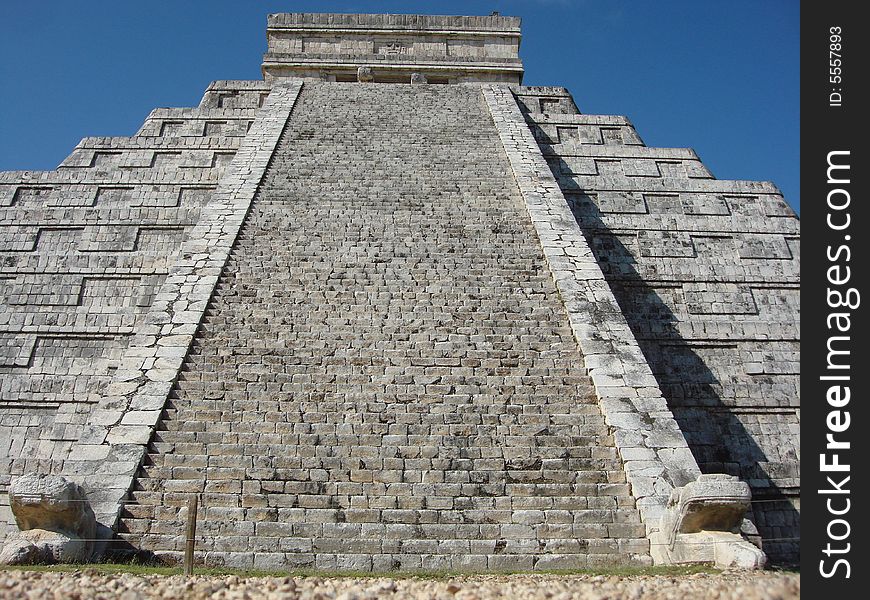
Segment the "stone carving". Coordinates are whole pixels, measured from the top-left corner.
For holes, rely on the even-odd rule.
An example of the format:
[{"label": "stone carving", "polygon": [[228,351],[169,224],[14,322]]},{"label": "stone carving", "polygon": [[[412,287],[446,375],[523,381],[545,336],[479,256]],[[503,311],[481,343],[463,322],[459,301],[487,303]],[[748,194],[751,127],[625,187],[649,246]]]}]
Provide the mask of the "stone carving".
[{"label": "stone carving", "polygon": [[374,80],[373,72],[371,67],[359,67],[357,71],[357,78],[359,82],[373,82]]},{"label": "stone carving", "polygon": [[394,42],[383,45],[379,50],[379,54],[390,55],[395,55],[404,54],[408,52],[408,48],[402,44],[398,42]]},{"label": "stone carving", "polygon": [[7,537],[0,555],[0,564],[73,563],[84,562],[90,559],[93,552],[97,526],[94,514],[81,486],[56,475],[35,475],[29,474],[12,479],[9,492],[10,504],[20,531]]},{"label": "stone carving", "polygon": [[494,81],[517,84],[522,82],[523,68],[518,54],[520,43],[520,19],[516,17],[488,16],[384,15],[359,15],[285,13],[268,16],[267,49],[262,66],[266,81],[287,77],[318,79],[322,71],[333,77],[346,76],[348,64],[384,66],[397,81],[407,81],[411,73],[419,72],[456,81]]},{"label": "stone carving", "polygon": [[423,84],[427,83],[427,78],[423,73],[415,72],[411,74],[410,81],[413,84]]},{"label": "stone carving", "polygon": [[734,476],[719,474],[703,474],[697,480],[674,490],[667,505],[667,510],[661,521],[660,530],[651,537],[651,554],[656,562],[665,564],[711,562],[721,568],[734,568],[759,569],[765,565],[767,558],[763,551],[742,537],[741,530],[744,526],[744,516],[750,507],[751,495],[749,486]]}]

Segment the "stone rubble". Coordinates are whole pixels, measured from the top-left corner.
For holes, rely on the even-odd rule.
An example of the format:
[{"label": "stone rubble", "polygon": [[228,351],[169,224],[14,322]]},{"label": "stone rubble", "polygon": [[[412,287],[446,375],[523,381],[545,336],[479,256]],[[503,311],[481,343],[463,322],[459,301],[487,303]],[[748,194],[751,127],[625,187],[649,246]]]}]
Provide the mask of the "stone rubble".
[{"label": "stone rubble", "polygon": [[407,578],[393,579],[380,577],[366,578],[281,577],[195,576],[189,579],[182,576],[103,574],[90,570],[64,572],[0,571],[0,598],[107,600],[112,599],[135,600],[184,598],[190,600],[354,600],[398,599],[469,600],[501,599],[604,600],[636,599],[655,600],[784,600],[800,598],[800,575],[795,573],[765,572],[725,572],[720,574],[607,576],[603,575],[473,575],[442,579]]}]

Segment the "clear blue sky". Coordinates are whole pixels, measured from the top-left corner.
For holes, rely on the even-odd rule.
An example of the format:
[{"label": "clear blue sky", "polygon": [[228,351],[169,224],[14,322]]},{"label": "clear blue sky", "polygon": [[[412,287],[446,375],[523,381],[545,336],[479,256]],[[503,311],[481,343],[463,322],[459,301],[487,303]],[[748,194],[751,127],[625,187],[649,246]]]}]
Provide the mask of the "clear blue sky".
[{"label": "clear blue sky", "polygon": [[232,0],[70,1],[1,0],[0,5],[0,170],[53,169],[84,135],[132,135],[153,107],[196,105],[209,82],[216,79],[259,79],[268,12],[380,12],[446,14],[489,14],[492,10],[523,18],[522,56],[528,85],[561,85],[569,88],[583,113],[627,114],[648,146],[693,147],[718,178],[772,180],[799,211],[799,1],[793,0],[706,2],[691,1],[555,0],[435,2],[405,1],[312,2]]}]

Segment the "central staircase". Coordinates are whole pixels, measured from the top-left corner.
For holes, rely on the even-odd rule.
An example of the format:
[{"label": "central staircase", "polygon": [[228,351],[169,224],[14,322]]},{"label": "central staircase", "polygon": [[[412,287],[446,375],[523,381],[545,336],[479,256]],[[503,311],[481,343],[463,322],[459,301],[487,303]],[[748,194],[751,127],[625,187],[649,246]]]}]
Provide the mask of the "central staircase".
[{"label": "central staircase", "polygon": [[648,543],[620,462],[562,305],[478,85],[409,85],[306,82],[212,299],[121,520],[121,537],[137,548],[177,556],[183,549],[187,498],[200,495],[196,551],[208,564],[247,568],[532,570],[581,568],[613,564],[650,564]]}]

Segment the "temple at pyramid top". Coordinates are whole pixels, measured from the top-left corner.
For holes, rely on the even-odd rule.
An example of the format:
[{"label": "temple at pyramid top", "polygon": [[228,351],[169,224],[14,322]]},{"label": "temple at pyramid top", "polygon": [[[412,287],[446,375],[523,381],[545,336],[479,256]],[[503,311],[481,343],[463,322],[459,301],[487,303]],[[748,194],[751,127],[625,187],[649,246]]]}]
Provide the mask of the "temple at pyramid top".
[{"label": "temple at pyramid top", "polygon": [[520,18],[495,15],[485,16],[459,16],[299,13],[269,14],[267,33],[268,47],[262,64],[263,78],[294,77],[335,81],[415,82],[424,83],[498,82],[520,84],[523,76],[523,65],[518,55],[521,37]]}]

